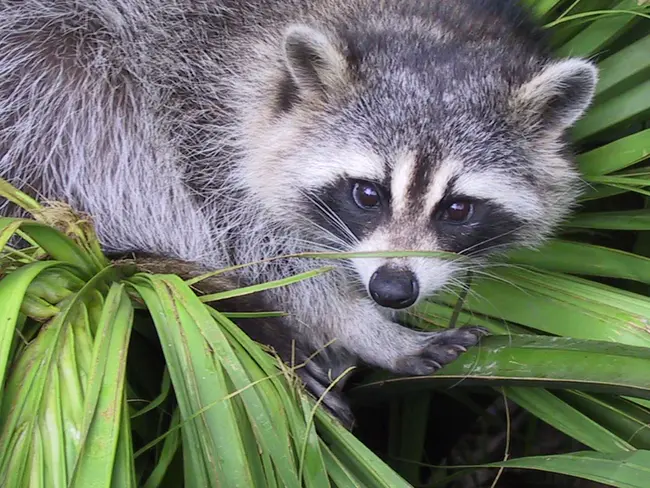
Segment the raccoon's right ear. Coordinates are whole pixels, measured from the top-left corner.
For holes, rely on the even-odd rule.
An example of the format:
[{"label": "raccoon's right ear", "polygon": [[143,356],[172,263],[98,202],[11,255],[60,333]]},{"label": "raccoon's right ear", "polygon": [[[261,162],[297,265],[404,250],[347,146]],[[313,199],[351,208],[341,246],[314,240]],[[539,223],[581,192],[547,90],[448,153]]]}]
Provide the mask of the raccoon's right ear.
[{"label": "raccoon's right ear", "polygon": [[595,65],[588,61],[576,58],[557,61],[546,66],[532,79],[518,89],[515,95],[513,108],[519,123],[527,130],[535,132],[558,135],[573,125],[584,113],[591,103],[598,79],[598,71]]},{"label": "raccoon's right ear", "polygon": [[349,78],[349,65],[339,46],[324,33],[306,25],[299,24],[290,26],[285,32],[283,45],[285,65],[291,77],[293,88],[298,91],[297,95],[303,99],[314,99],[322,97],[332,90],[342,89]]}]

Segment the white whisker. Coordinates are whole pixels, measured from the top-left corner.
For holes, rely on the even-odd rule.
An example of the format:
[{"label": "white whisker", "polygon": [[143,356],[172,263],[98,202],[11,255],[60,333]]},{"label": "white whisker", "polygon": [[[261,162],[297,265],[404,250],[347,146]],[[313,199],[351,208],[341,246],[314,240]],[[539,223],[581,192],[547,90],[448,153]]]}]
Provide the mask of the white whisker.
[{"label": "white whisker", "polygon": [[[485,244],[501,238],[512,234],[520,230],[525,227],[525,223],[513,229],[479,242],[462,250],[458,254],[462,255],[466,254],[470,252],[478,247],[482,246]],[[483,249],[480,251],[485,252]]]},{"label": "white whisker", "polygon": [[358,244],[359,242],[358,238],[335,212],[320,198],[314,195],[309,194],[303,191],[302,193],[313,202],[321,213],[337,228],[342,231],[343,235],[349,239],[349,244]]}]

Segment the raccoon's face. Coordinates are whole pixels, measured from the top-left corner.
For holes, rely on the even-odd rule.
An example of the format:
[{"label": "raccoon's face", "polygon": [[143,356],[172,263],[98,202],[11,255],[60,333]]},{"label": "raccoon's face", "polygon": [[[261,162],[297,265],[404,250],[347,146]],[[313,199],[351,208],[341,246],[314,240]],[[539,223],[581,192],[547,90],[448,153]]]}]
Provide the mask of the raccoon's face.
[{"label": "raccoon's face", "polygon": [[[578,176],[565,152],[564,134],[590,104],[596,81],[596,70],[589,62],[573,59],[553,62],[540,59],[503,60],[503,50],[492,51],[453,45],[454,58],[417,43],[394,45],[381,41],[364,47],[364,52],[307,26],[289,28],[284,41],[284,66],[275,90],[273,123],[267,129],[257,167],[249,168],[259,195],[284,221],[293,223],[316,248],[357,252],[376,251],[445,251],[474,258],[513,245],[533,245],[544,239],[568,212],[575,201]],[[407,308],[445,285],[465,266],[461,261],[428,257],[352,258],[350,267],[367,294],[380,306],[393,309]]]}]

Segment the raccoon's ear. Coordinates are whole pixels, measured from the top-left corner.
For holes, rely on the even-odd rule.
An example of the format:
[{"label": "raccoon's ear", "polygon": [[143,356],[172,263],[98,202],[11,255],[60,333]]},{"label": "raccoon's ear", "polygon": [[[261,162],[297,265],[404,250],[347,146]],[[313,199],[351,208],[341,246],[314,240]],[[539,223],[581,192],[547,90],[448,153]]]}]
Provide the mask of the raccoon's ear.
[{"label": "raccoon's ear", "polygon": [[573,125],[584,113],[592,101],[598,78],[598,71],[594,64],[581,59],[567,59],[549,64],[532,79],[519,88],[516,93],[514,111],[520,122],[528,130],[539,132],[551,133],[555,135],[560,134]]},{"label": "raccoon's ear", "polygon": [[348,77],[348,63],[340,49],[325,33],[305,25],[291,25],[285,32],[283,46],[285,62],[295,88],[298,90],[298,96],[305,98],[321,97],[329,91],[343,87]]}]

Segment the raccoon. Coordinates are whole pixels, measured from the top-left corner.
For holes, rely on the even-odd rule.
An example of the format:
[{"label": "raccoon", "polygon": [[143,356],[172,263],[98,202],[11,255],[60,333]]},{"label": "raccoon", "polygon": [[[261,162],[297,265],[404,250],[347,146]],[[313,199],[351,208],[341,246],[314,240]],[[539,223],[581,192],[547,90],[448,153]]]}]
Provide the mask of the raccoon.
[{"label": "raccoon", "polygon": [[[304,358],[320,351],[299,373],[308,389],[317,396],[348,366],[363,364],[407,375],[429,375],[478,342],[484,331],[476,326],[427,333],[400,325],[396,316],[447,285],[469,265],[479,266],[490,253],[512,246],[535,246],[547,238],[572,208],[579,190],[579,176],[573,164],[566,134],[591,103],[598,71],[590,61],[577,58],[554,58],[543,31],[515,0],[58,0],[0,0],[0,176],[41,198],[62,200],[92,217],[105,252],[117,255],[133,253],[179,260],[197,271],[266,260],[230,276],[231,283],[243,285],[280,278],[324,264],[316,259],[268,258],[320,251],[447,251],[467,259],[463,261],[421,257],[333,259],[334,271],[260,296],[264,307],[286,310],[289,317],[245,327],[254,338],[279,350],[283,359]],[[339,386],[326,396],[326,403],[343,421],[352,418]]]}]

